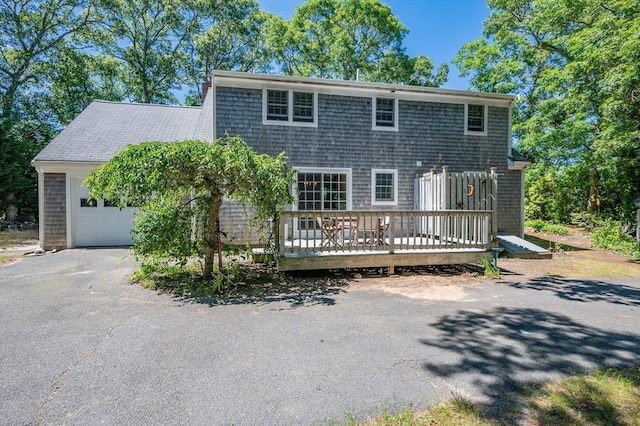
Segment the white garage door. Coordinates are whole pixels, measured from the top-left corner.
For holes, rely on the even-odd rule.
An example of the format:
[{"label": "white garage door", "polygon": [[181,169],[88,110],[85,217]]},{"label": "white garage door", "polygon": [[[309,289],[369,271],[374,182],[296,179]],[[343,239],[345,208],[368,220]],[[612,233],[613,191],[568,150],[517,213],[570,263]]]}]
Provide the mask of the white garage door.
[{"label": "white garage door", "polygon": [[94,200],[89,198],[87,188],[81,186],[82,179],[73,179],[72,184],[72,230],[75,247],[107,246],[132,245],[131,231],[135,208],[129,207],[120,210],[105,200]]}]

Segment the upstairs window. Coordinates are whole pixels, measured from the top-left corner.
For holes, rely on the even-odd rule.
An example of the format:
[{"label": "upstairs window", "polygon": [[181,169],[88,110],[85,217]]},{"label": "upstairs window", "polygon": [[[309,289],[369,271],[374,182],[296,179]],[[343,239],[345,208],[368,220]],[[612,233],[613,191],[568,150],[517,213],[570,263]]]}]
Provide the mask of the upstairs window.
[{"label": "upstairs window", "polygon": [[465,104],[465,134],[470,135],[486,135],[487,133],[486,125],[487,121],[487,106],[478,104]]},{"label": "upstairs window", "polygon": [[267,120],[288,121],[288,91],[272,90],[267,90]]},{"label": "upstairs window", "polygon": [[293,121],[304,122],[313,122],[314,118],[314,99],[313,93],[307,92],[299,92],[293,91]]},{"label": "upstairs window", "polygon": [[397,99],[377,97],[373,102],[374,106],[373,111],[373,130],[386,130],[397,131],[397,105],[398,107]]},{"label": "upstairs window", "polygon": [[288,90],[264,89],[264,105],[263,124],[269,124],[292,125],[301,126],[317,126],[317,95],[313,92],[308,92]]}]

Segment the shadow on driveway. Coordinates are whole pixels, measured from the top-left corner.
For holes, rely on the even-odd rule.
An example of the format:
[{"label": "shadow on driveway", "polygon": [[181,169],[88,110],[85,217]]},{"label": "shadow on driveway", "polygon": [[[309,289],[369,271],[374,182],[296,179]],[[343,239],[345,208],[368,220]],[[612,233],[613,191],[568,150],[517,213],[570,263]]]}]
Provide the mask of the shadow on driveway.
[{"label": "shadow on driveway", "polygon": [[269,282],[261,285],[239,286],[231,290],[226,294],[214,297],[182,296],[175,296],[184,303],[198,303],[208,305],[212,307],[226,305],[244,305],[248,304],[263,305],[276,302],[283,302],[288,303],[290,309],[320,305],[331,306],[336,304],[335,296],[345,291],[349,283],[346,279],[339,277],[316,277],[312,276],[295,279],[290,278],[282,282]]},{"label": "shadow on driveway", "polygon": [[626,285],[609,283],[595,280],[573,279],[568,279],[551,276],[537,278],[524,282],[516,282],[508,283],[509,286],[519,289],[543,291],[550,292],[563,299],[571,301],[586,302],[603,302],[631,306],[640,306],[640,288]]},{"label": "shadow on driveway", "polygon": [[582,373],[588,369],[635,365],[639,364],[640,338],[637,334],[619,333],[592,328],[576,322],[567,316],[536,309],[499,307],[482,313],[465,311],[445,316],[431,326],[439,331],[436,338],[419,340],[425,346],[442,349],[450,353],[451,363],[422,363],[425,370],[442,378],[453,381],[468,374],[474,378],[470,383],[483,391],[489,413],[497,413],[496,409],[508,402],[512,390],[525,383],[552,379],[576,373]]}]

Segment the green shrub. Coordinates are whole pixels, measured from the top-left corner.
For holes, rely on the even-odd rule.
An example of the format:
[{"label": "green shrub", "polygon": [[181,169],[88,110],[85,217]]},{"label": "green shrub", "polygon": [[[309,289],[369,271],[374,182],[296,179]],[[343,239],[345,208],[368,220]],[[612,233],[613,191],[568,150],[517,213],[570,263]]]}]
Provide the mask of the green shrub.
[{"label": "green shrub", "polygon": [[640,244],[632,237],[622,233],[622,227],[620,222],[614,220],[609,219],[600,221],[597,226],[593,231],[591,235],[592,244],[596,247],[614,251],[627,257],[634,258],[640,258]]},{"label": "green shrub", "polygon": [[534,219],[536,220],[530,220],[525,222],[526,226],[530,227],[539,232],[546,232],[564,236],[570,234],[567,228],[561,225],[554,224],[546,222],[542,220]]},{"label": "green shrub", "polygon": [[536,231],[541,232],[543,228],[544,228],[546,224],[543,220],[537,219],[532,219],[534,220],[529,220],[525,222],[525,226],[532,228]]}]

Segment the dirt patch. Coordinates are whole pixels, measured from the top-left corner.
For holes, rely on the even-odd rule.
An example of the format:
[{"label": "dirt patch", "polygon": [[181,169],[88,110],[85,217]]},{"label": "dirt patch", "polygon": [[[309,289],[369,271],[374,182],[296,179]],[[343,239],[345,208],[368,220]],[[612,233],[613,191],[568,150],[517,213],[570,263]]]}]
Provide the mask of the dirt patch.
[{"label": "dirt patch", "polygon": [[511,259],[503,259],[498,263],[507,276],[510,273],[519,275],[529,278],[544,276],[556,276],[568,278],[596,279],[609,278],[640,278],[640,259],[632,260],[609,251],[593,247],[589,238],[581,229],[569,228],[570,234],[566,236],[562,236],[546,233],[538,233],[532,230],[527,230],[527,239],[553,252],[553,259],[535,260]]},{"label": "dirt patch", "polygon": [[32,254],[39,249],[38,238],[38,230],[32,230],[22,231],[20,230],[8,230],[0,232],[0,267],[9,265],[18,262],[26,256]]}]

